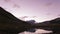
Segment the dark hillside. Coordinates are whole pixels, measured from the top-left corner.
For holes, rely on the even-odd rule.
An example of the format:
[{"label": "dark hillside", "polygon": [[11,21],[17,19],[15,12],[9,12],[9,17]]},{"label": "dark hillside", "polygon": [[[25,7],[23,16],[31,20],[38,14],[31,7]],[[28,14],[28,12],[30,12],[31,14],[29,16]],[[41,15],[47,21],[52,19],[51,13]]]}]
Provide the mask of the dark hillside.
[{"label": "dark hillside", "polygon": [[32,25],[24,21],[20,20],[14,16],[13,15],[2,8],[0,6],[0,33],[12,34],[16,34],[17,33],[22,32],[30,28],[31,26]]},{"label": "dark hillside", "polygon": [[[30,29],[35,29],[36,28],[41,29],[50,30],[54,32],[51,34],[60,34],[60,18],[52,19],[54,20],[47,21],[40,23],[33,24],[35,23],[32,24],[29,22],[30,23],[20,20],[13,15],[2,8],[0,6],[0,34],[17,34],[21,32],[28,31]],[[35,31],[34,30],[34,32],[35,32]]]},{"label": "dark hillside", "polygon": [[60,34],[60,18],[55,18],[57,19],[54,19],[50,21],[46,21],[39,24],[38,22],[38,25],[35,26],[38,28],[39,28],[52,31],[54,32],[51,34]]}]

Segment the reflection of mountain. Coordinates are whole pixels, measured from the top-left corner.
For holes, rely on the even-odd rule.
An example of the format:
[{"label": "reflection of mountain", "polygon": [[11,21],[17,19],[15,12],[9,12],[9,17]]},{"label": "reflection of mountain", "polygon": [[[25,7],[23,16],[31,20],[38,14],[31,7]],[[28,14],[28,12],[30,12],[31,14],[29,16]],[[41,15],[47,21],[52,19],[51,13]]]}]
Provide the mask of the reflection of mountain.
[{"label": "reflection of mountain", "polygon": [[[49,30],[53,31],[53,34],[58,33],[60,33],[60,18],[57,18],[49,21],[45,21],[41,23],[37,23],[34,25],[38,28],[47,30],[51,31]],[[31,23],[32,23],[32,22],[31,21]]]},{"label": "reflection of mountain", "polygon": [[[48,30],[49,31],[53,31],[53,33],[48,33],[51,34],[60,34],[60,18],[57,18],[49,21],[47,21],[40,23],[36,23],[35,26],[36,28],[41,29]],[[47,34],[46,32],[45,34]]]},{"label": "reflection of mountain", "polygon": [[[9,34],[18,34],[19,32],[23,32],[33,28],[34,30],[34,28],[39,29],[52,30],[53,32],[53,34],[60,34],[60,18],[57,18],[53,20],[47,21],[40,23],[38,23],[34,24],[36,23],[31,24],[28,22],[23,21],[18,19],[10,13],[6,11],[2,8],[0,6],[0,33],[2,34],[6,34],[4,33]],[[31,23],[35,21],[33,21],[31,22],[30,20]]]},{"label": "reflection of mountain", "polygon": [[[4,9],[0,7],[0,34],[17,34],[24,31],[28,30],[33,28],[33,24],[28,23],[24,21],[18,19],[10,13],[4,10]],[[32,22],[34,22],[33,20]]]},{"label": "reflection of mountain", "polygon": [[47,30],[49,30],[53,31],[53,34],[60,34],[60,18],[56,18],[56,19],[50,21],[46,21],[39,24],[39,23],[37,24],[41,26],[37,28],[39,28]]},{"label": "reflection of mountain", "polygon": [[31,28],[33,26],[31,24],[24,21],[18,19],[13,15],[10,13],[6,11],[2,8],[0,6],[0,34],[17,34],[21,32],[26,31],[26,30]]}]

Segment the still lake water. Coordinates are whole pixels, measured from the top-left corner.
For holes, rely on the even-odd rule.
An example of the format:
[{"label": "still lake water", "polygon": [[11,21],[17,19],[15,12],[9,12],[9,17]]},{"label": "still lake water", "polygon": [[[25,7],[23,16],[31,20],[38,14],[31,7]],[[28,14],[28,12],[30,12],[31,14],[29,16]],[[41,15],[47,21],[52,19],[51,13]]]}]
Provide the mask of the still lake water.
[{"label": "still lake water", "polygon": [[41,29],[36,29],[36,32],[29,32],[25,31],[21,33],[18,34],[37,34],[48,33],[52,33],[52,31],[49,31]]}]

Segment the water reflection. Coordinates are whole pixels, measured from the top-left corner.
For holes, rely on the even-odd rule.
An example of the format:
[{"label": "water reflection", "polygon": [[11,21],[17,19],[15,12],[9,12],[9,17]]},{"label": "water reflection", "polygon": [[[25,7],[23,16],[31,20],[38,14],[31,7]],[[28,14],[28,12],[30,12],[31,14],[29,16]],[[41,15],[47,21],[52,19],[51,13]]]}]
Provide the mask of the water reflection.
[{"label": "water reflection", "polygon": [[49,31],[41,29],[36,29],[36,32],[29,32],[25,31],[21,33],[18,34],[48,34],[49,32],[49,34],[53,32],[51,31]]}]

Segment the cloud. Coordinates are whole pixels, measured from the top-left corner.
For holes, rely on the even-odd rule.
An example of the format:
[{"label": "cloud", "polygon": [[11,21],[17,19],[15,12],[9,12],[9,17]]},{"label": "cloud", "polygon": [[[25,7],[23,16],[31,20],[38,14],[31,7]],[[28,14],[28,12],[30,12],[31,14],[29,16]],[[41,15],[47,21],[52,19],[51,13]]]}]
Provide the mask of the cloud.
[{"label": "cloud", "polygon": [[47,6],[53,5],[52,4],[52,3],[48,3]]},{"label": "cloud", "polygon": [[45,6],[50,6],[54,4],[50,2],[50,3],[45,4]]},{"label": "cloud", "polygon": [[60,17],[60,14],[56,15]]},{"label": "cloud", "polygon": [[12,0],[3,0],[6,2],[10,2]]},{"label": "cloud", "polygon": [[13,8],[19,8],[21,7],[17,4],[15,4],[14,3]]}]

